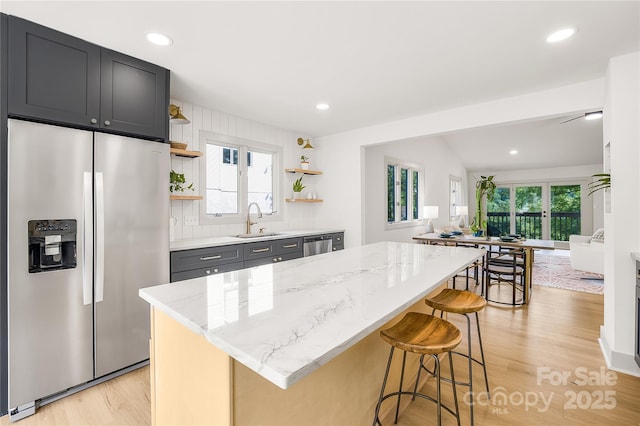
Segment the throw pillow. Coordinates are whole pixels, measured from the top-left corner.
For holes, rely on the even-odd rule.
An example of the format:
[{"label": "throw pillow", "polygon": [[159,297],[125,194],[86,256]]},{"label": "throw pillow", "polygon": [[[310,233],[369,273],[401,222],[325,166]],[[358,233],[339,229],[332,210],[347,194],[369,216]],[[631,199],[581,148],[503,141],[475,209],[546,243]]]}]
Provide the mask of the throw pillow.
[{"label": "throw pillow", "polygon": [[604,229],[602,228],[600,228],[593,234],[591,238],[591,242],[604,243]]}]

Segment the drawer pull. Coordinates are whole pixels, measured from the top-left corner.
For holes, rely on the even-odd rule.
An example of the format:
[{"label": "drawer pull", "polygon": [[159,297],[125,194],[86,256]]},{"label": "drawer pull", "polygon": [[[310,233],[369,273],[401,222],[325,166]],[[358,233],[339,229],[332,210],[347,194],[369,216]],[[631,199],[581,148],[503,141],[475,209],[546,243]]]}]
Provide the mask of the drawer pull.
[{"label": "drawer pull", "polygon": [[298,246],[298,245],[296,242],[295,244],[283,245],[282,248],[297,248]]},{"label": "drawer pull", "polygon": [[255,253],[265,252],[270,250],[270,247],[266,247],[268,248],[256,249],[252,249],[252,252]]},{"label": "drawer pull", "polygon": [[221,255],[215,255],[217,256],[200,257],[200,260],[203,261],[214,260],[219,259],[223,256]]}]

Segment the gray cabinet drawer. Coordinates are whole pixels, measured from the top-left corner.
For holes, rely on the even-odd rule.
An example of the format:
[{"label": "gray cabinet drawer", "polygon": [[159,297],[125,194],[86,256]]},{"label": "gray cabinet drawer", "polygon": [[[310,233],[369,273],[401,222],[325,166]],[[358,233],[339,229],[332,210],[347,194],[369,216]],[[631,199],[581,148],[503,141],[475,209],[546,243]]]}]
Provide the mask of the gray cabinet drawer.
[{"label": "gray cabinet drawer", "polygon": [[184,280],[201,277],[227,272],[238,270],[243,268],[243,262],[237,262],[235,263],[225,264],[213,267],[209,267],[173,273],[171,273],[171,282],[179,281]]},{"label": "gray cabinet drawer", "polygon": [[243,252],[244,256],[245,266],[249,260],[254,259],[272,256],[276,253],[274,249],[275,245],[273,240],[269,241],[266,241],[244,244]]},{"label": "gray cabinet drawer", "polygon": [[231,245],[227,246],[214,247],[199,249],[177,251],[171,253],[171,273],[181,272],[191,270],[218,266],[229,263],[242,262],[243,256],[242,245]]},{"label": "gray cabinet drawer", "polygon": [[282,254],[292,254],[299,253],[299,257],[302,257],[303,251],[303,238],[293,238],[278,240],[273,241],[275,253],[279,255]]}]

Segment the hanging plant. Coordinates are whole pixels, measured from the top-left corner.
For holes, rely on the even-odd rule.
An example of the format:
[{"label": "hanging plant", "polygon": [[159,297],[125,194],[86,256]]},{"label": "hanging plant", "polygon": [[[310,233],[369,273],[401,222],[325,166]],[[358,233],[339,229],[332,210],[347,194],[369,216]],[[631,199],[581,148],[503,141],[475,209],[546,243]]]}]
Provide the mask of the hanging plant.
[{"label": "hanging plant", "polygon": [[591,195],[599,190],[606,189],[610,188],[611,182],[611,178],[609,173],[603,173],[599,174],[595,174],[591,176],[595,180],[588,184],[589,191],[588,195]]}]

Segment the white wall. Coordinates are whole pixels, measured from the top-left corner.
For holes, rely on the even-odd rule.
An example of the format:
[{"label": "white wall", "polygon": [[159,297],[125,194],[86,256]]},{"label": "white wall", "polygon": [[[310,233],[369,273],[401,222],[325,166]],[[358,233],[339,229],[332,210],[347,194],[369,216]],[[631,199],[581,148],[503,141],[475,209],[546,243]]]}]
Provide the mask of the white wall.
[{"label": "white wall", "polygon": [[[200,145],[199,130],[205,130],[283,147],[283,156],[284,168],[299,167],[300,148],[296,141],[298,137],[305,136],[290,131],[276,128],[221,112],[206,109],[189,103],[172,100],[173,103],[181,107],[183,114],[191,120],[191,124],[183,125],[172,124],[170,130],[170,140],[188,143],[188,150],[201,151],[205,148]],[[229,224],[184,226],[184,216],[200,216],[200,210],[202,201],[171,201],[171,215],[175,220],[175,240],[204,237],[233,235],[245,232],[245,222]],[[254,225],[254,233],[260,227],[265,227],[267,232],[297,229],[315,229],[316,203],[298,204],[282,202],[282,220],[270,221],[266,216],[258,221],[259,225]],[[204,163],[204,157],[193,159],[171,156],[171,168],[179,173],[184,173],[188,183],[193,182],[196,190],[192,195],[203,195],[204,182],[200,182],[200,168]],[[283,180],[281,198],[289,197],[292,183],[297,176],[290,174],[285,174],[283,170],[278,170]],[[303,181],[309,187],[305,190],[315,190],[315,185],[321,176],[304,176]],[[312,168],[321,167],[315,162],[316,153],[311,154]]]},{"label": "white wall", "polygon": [[325,173],[319,185],[322,193],[329,194],[328,201],[318,210],[317,225],[323,227],[335,226],[341,224],[346,230],[346,246],[359,245],[365,242],[363,200],[367,187],[360,184],[364,178],[364,154],[363,147],[371,145],[427,136],[433,136],[458,130],[523,120],[555,116],[560,114],[603,108],[605,83],[603,78],[549,90],[441,111],[328,136],[317,138],[316,143],[322,150],[319,157]]},{"label": "white wall", "polygon": [[449,223],[449,175],[461,177],[463,190],[466,186],[466,171],[460,161],[447,143],[439,137],[426,137],[371,146],[365,148],[364,181],[364,243],[371,243],[379,241],[388,241],[411,242],[412,237],[423,232],[426,224],[421,222],[409,227],[396,228],[389,230],[385,229],[387,208],[387,178],[385,164],[385,156],[389,156],[404,162],[419,164],[424,167],[424,199],[420,208],[422,212],[422,205],[433,205],[439,207],[439,218],[432,220],[435,227]]},{"label": "white wall", "polygon": [[[471,184],[468,191],[469,205],[469,214],[472,218],[475,213],[475,180],[481,176],[486,176],[495,175],[495,181],[499,184],[504,184],[534,182],[538,183],[543,182],[582,181],[587,183],[592,181],[591,175],[603,172],[603,164],[592,165],[571,167],[562,167],[539,169],[533,169],[510,171],[482,171],[469,173],[468,179]],[[588,192],[584,192],[582,200],[582,209],[586,212],[587,208],[591,214],[585,215],[584,220],[582,234],[586,235],[590,235],[597,229],[604,227],[603,191],[599,191],[591,196],[587,196]]]},{"label": "white wall", "polygon": [[611,202],[611,212],[605,214],[605,283],[604,324],[601,329],[600,342],[605,357],[610,368],[640,376],[640,370],[633,360],[635,327],[634,321],[635,309],[635,262],[630,256],[630,252],[640,250],[640,174],[638,170],[640,159],[640,53],[611,58],[607,72],[607,93],[604,111],[604,145],[610,144]]}]

